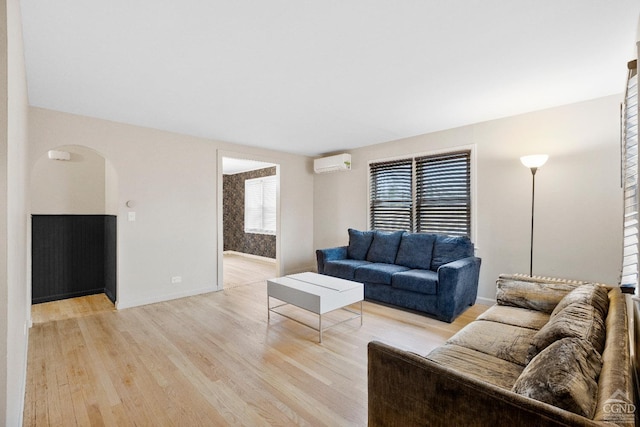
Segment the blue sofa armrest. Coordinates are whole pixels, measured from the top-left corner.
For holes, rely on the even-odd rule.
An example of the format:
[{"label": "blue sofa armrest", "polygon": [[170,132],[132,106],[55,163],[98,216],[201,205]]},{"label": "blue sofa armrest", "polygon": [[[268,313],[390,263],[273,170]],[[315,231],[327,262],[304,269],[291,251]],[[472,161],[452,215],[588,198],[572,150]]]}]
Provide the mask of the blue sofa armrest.
[{"label": "blue sofa armrest", "polygon": [[323,249],[316,250],[317,264],[319,274],[324,274],[324,266],[326,261],[338,260],[347,258],[347,246],[342,246],[333,248]]},{"label": "blue sofa armrest", "polygon": [[474,305],[477,295],[481,259],[477,257],[468,257],[439,266],[438,273],[438,289],[437,293],[439,318],[450,323],[470,305]]}]

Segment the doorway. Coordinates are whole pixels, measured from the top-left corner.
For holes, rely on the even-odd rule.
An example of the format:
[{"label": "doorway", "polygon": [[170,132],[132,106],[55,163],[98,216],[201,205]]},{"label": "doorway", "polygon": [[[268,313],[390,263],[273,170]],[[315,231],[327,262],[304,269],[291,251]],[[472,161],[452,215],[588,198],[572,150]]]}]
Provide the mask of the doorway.
[{"label": "doorway", "polygon": [[221,160],[222,202],[222,253],[218,264],[222,272],[222,288],[226,289],[259,283],[278,275],[279,205],[279,164],[241,157],[231,157],[223,156]]},{"label": "doorway", "polygon": [[31,172],[32,214],[31,229],[32,291],[31,296],[32,304],[44,303],[89,295],[104,294],[113,306],[117,298],[116,256],[117,220],[117,179],[115,170],[105,158],[92,149],[82,146],[62,146],[48,152],[37,160]]}]

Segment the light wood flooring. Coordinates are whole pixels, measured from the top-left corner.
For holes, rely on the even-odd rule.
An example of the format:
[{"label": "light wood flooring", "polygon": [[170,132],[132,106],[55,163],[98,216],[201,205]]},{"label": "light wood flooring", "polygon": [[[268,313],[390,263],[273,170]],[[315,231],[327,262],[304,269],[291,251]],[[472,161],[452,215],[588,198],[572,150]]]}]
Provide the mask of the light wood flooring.
[{"label": "light wood flooring", "polygon": [[[30,330],[26,398],[24,413],[24,426],[216,426],[233,425],[256,426],[365,426],[367,422],[367,342],[377,339],[424,355],[439,345],[488,307],[475,305],[451,324],[369,302],[364,302],[364,325],[355,320],[325,331],[322,344],[317,344],[317,331],[275,314],[267,321],[265,281],[249,286],[240,286],[218,292],[117,311],[110,310],[34,324]],[[287,313],[316,326],[317,317],[293,306]],[[338,320],[343,312],[335,312],[334,320]]]},{"label": "light wood flooring", "polygon": [[277,276],[275,262],[263,261],[259,259],[255,259],[232,253],[225,253],[223,256],[223,287],[226,289],[261,282]]},{"label": "light wood flooring", "polygon": [[86,316],[106,312],[115,311],[115,306],[107,297],[104,293],[100,294],[92,295],[82,297],[62,300],[32,305],[31,313],[33,325],[51,321],[67,319]]}]

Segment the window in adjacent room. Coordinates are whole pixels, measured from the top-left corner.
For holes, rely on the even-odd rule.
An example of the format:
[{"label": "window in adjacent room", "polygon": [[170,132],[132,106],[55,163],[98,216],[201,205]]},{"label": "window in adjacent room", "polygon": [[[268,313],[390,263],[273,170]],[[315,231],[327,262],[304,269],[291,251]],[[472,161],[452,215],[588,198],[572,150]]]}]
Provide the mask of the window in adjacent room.
[{"label": "window in adjacent room", "polygon": [[260,178],[245,180],[245,218],[244,231],[247,233],[267,234],[276,235],[276,176],[269,176]]},{"label": "window in adjacent room", "polygon": [[370,228],[381,230],[400,230],[471,236],[471,150],[460,151],[420,156],[399,160],[370,163]]}]

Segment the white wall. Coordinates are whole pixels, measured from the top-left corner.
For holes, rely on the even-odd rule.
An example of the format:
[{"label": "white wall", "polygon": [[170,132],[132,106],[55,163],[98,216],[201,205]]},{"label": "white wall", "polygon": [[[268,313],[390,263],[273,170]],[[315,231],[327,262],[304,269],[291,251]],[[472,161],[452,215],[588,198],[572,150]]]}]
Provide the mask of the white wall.
[{"label": "white wall", "polygon": [[[223,285],[218,283],[217,256],[218,226],[217,209],[218,151],[245,153],[249,156],[280,164],[281,202],[282,217],[280,259],[283,273],[305,270],[315,266],[313,247],[313,177],[310,158],[209,140],[31,107],[29,117],[31,166],[50,149],[63,145],[84,145],[97,151],[110,162],[117,176],[118,254],[118,307],[121,308],[220,289]],[[171,284],[171,276],[183,276],[181,285]],[[128,222],[127,215],[130,210],[136,213],[136,222]],[[136,204],[131,210],[124,205],[129,199]]]},{"label": "white wall", "polygon": [[[35,161],[31,174],[31,214],[106,214],[105,202],[107,186],[105,178],[106,174],[105,159],[93,150],[78,146],[61,146],[55,150],[70,152],[71,159],[67,161],[53,160],[49,159],[46,153]],[[115,193],[110,185],[109,190]]]},{"label": "white wall", "polygon": [[476,181],[477,187],[477,253],[482,259],[479,298],[495,299],[495,280],[500,273],[528,273],[531,200],[531,173],[519,161],[519,156],[541,153],[550,154],[549,161],[536,174],[536,214],[533,274],[617,283],[621,264],[622,226],[622,195],[620,186],[619,131],[619,106],[622,94],[599,99],[362,148],[352,151],[352,172],[318,175],[314,184],[315,201],[314,248],[322,248],[348,243],[347,228],[367,229],[368,161],[475,144],[477,157]]},{"label": "white wall", "polygon": [[7,101],[0,104],[0,243],[0,320],[0,387],[0,424],[10,426],[21,425],[26,376],[27,338],[27,327],[30,305],[30,281],[27,273],[29,266],[27,255],[28,247],[28,214],[27,131],[27,96],[19,0],[7,0],[0,3],[0,22],[6,23],[0,33],[0,98]]},{"label": "white wall", "polygon": [[104,161],[105,171],[104,183],[105,185],[104,189],[105,199],[105,214],[110,215],[117,215],[118,209],[118,187],[117,174],[112,164],[105,159]]}]

